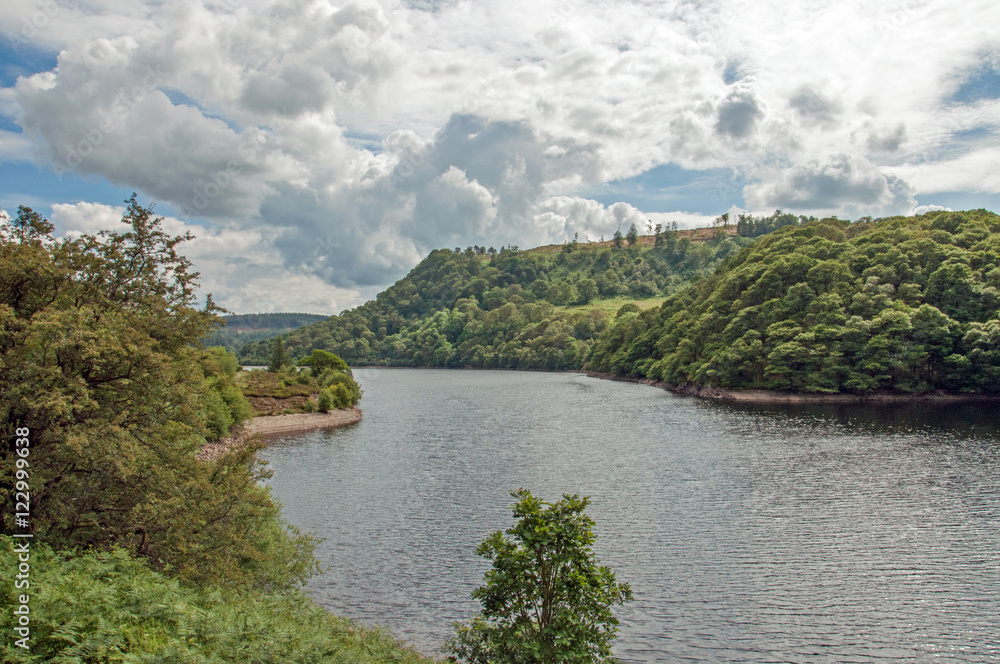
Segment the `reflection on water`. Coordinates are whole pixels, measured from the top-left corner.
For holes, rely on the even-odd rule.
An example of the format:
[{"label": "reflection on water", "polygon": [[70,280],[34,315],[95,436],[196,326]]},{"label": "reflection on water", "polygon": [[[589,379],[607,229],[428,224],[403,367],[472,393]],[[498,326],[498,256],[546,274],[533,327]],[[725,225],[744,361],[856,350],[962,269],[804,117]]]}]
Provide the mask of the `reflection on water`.
[{"label": "reflection on water", "polygon": [[715,404],[674,396],[655,388],[567,374],[399,369],[362,372],[364,421],[352,428],[289,437],[265,451],[276,473],[270,482],[290,522],[327,538],[317,553],[328,570],[310,583],[310,591],[335,613],[389,625],[398,636],[431,654],[451,633],[451,622],[467,619],[479,609],[469,596],[487,567],[473,552],[488,532],[510,525],[510,490],[523,486],[550,500],[564,492],[591,495],[599,558],[632,585],[636,601],[617,611],[623,625],[615,652],[624,661],[800,662],[945,661],[996,662],[1000,656],[1000,448],[996,413],[991,406],[777,407]]}]

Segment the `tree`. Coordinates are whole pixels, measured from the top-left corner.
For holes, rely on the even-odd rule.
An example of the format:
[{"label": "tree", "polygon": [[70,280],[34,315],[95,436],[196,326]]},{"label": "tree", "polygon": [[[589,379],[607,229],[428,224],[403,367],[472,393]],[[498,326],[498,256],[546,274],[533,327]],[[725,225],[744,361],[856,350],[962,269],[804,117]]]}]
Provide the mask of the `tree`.
[{"label": "tree", "polygon": [[639,236],[637,227],[636,227],[635,223],[632,223],[625,237],[630,247],[634,246],[637,244]]},{"label": "tree", "polygon": [[622,246],[623,236],[620,230],[621,229],[617,229],[614,234],[612,242],[614,247],[620,249]]},{"label": "tree", "polygon": [[272,348],[268,363],[268,371],[277,373],[290,362],[282,339],[279,337],[272,342]]},{"label": "tree", "polygon": [[[307,576],[312,564],[310,540],[285,530],[278,507],[259,481],[268,474],[253,452],[260,446],[251,443],[210,462],[196,457],[206,440],[243,415],[243,398],[233,393],[228,382],[236,360],[222,353],[205,353],[197,347],[199,339],[221,322],[214,310],[196,307],[197,276],[176,246],[190,236],[171,237],[151,211],[131,197],[123,219],[127,230],[60,240],[51,236],[51,225],[24,207],[18,212],[23,224],[0,224],[0,437],[0,499],[13,505],[15,430],[30,431],[31,525],[36,537],[60,548],[126,549],[188,580],[274,588]],[[2,522],[3,533],[16,531],[13,512],[5,513]]]},{"label": "tree", "polygon": [[618,622],[610,607],[632,600],[629,584],[617,583],[612,569],[599,565],[591,549],[595,537],[592,530],[593,521],[583,513],[590,499],[566,494],[556,503],[543,503],[524,488],[510,493],[517,501],[513,508],[516,524],[505,532],[497,531],[487,537],[476,552],[494,563],[485,576],[485,585],[473,591],[473,597],[481,601],[484,609],[468,625],[456,624],[457,636],[446,644],[445,649],[460,661],[478,664],[513,663],[584,663],[611,662],[611,644],[617,633]]},{"label": "tree", "polygon": [[298,365],[310,367],[316,375],[318,375],[330,370],[339,371],[350,374],[350,370],[348,366],[340,357],[333,353],[320,349],[314,349],[309,356],[299,361]]}]

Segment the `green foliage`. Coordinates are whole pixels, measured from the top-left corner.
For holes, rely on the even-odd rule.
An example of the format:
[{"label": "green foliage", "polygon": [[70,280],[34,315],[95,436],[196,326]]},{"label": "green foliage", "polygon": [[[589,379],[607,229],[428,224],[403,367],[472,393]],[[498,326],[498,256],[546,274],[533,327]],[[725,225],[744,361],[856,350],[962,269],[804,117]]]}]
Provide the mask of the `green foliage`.
[{"label": "green foliage", "polygon": [[[258,415],[272,413],[275,409],[274,402],[266,400],[279,400],[277,408],[295,412],[313,412],[317,407],[323,412],[355,406],[363,394],[349,367],[338,356],[318,349],[299,364],[312,364],[312,368],[287,367],[280,372],[256,371],[245,372],[240,376],[239,387],[246,397],[264,399],[263,405],[258,401]],[[313,404],[313,397],[318,398],[318,403]]]},{"label": "green foliage", "polygon": [[[674,240],[654,249],[635,246],[626,253],[579,244],[573,251],[550,253],[505,249],[497,254],[435,250],[405,277],[373,300],[357,308],[283,336],[289,355],[303,358],[318,349],[334,353],[351,365],[426,366],[501,368],[578,369],[608,320],[599,303],[624,296],[640,300],[673,292],[693,275],[704,273],[738,247],[742,239],[694,243]],[[247,364],[264,362],[269,352],[268,344],[247,344],[241,357]]]},{"label": "green foliage", "polygon": [[598,564],[591,547],[595,539],[592,520],[583,513],[590,499],[568,494],[556,503],[545,503],[532,496],[527,489],[511,492],[517,501],[513,508],[516,524],[505,533],[497,531],[484,540],[477,550],[477,554],[493,562],[493,568],[485,574],[485,585],[472,592],[484,608],[468,625],[457,624],[457,636],[447,643],[445,649],[460,661],[480,664],[549,662],[576,663],[609,662],[612,642],[617,632],[618,621],[613,615],[612,606],[633,599],[628,584],[617,583],[612,569]]},{"label": "green foliage", "polygon": [[621,317],[596,340],[586,366],[592,370],[646,377],[677,385],[689,383],[732,388],[761,388],[792,391],[869,393],[880,389],[911,392],[941,389],[983,392],[1000,392],[1000,361],[994,345],[1000,317],[1000,217],[984,210],[964,212],[935,212],[920,216],[850,222],[834,219],[788,224],[724,260],[713,275],[668,298],[661,308]]},{"label": "green foliage", "polygon": [[12,638],[18,596],[26,590],[14,588],[17,561],[11,538],[3,537],[0,543],[0,628],[6,636],[0,650],[0,660],[12,663],[116,664],[185,662],[191,664],[217,664],[241,662],[275,662],[332,664],[344,662],[414,664],[431,661],[401,646],[383,630],[366,628],[327,613],[301,592],[252,594],[214,586],[189,587],[155,570],[120,548],[107,552],[56,552],[37,540],[31,544],[30,612],[32,632],[29,650],[16,647]]},{"label": "green foliage", "polygon": [[276,337],[271,344],[271,352],[268,361],[268,371],[274,373],[279,372],[285,367],[290,364],[291,361],[286,351],[283,339],[280,337]]},{"label": "green foliage", "polygon": [[332,386],[333,403],[335,407],[339,409],[346,408],[353,405],[353,396],[348,388],[343,383],[339,383]]},{"label": "green foliage", "polygon": [[749,214],[740,214],[737,223],[737,235],[742,237],[755,238],[790,225],[800,225],[812,221],[816,221],[815,217],[798,216],[778,210],[768,217],[755,217]]},{"label": "green foliage", "polygon": [[309,367],[318,375],[328,371],[339,371],[349,373],[350,371],[349,367],[341,358],[334,354],[321,349],[314,349],[310,355],[298,362],[299,365]]},{"label": "green foliage", "polygon": [[[123,219],[127,230],[58,241],[50,236],[51,226],[23,207],[16,222],[0,228],[0,433],[0,500],[13,505],[14,429],[28,427],[31,441],[31,522],[38,538],[59,547],[123,548],[169,568],[184,579],[254,587],[283,587],[301,582],[313,570],[312,540],[284,526],[276,504],[259,481],[267,475],[251,444],[212,462],[199,462],[195,455],[206,442],[246,415],[246,401],[232,390],[236,361],[222,351],[199,351],[195,343],[218,321],[213,306],[195,308],[196,277],[176,246],[188,238],[167,236],[151,209],[140,206],[132,196]],[[13,513],[3,514],[3,532],[14,531]]]},{"label": "green foliage", "polygon": [[329,386],[321,388],[319,392],[317,409],[321,412],[327,412],[330,410],[347,408],[354,405],[353,396],[350,390],[345,384],[335,383]]},{"label": "green foliage", "polygon": [[235,377],[239,367],[236,357],[221,347],[215,347],[206,350],[200,359],[200,364],[205,377],[203,388],[205,396],[205,410],[204,414],[209,440],[217,440],[228,435],[231,427],[242,423],[252,416],[252,407],[235,382]]},{"label": "green foliage", "polygon": [[222,327],[219,327],[201,339],[205,347],[222,346],[229,352],[238,353],[246,343],[268,340],[307,325],[324,320],[328,316],[300,313],[264,313],[258,314],[229,315],[221,316]]},{"label": "green foliage", "polygon": [[334,408],[334,396],[332,390],[328,388],[323,388],[319,391],[317,410],[320,412],[325,413]]},{"label": "green foliage", "polygon": [[243,394],[248,397],[266,397],[278,399],[284,399],[299,396],[311,396],[317,392],[315,378],[309,376],[306,383],[299,382],[299,373],[292,370],[288,370],[277,373],[260,370],[254,370],[241,373],[239,379],[239,386]]},{"label": "green foliage", "polygon": [[628,244],[631,247],[635,246],[638,242],[639,235],[638,230],[635,224],[636,223],[632,223],[625,237]]}]

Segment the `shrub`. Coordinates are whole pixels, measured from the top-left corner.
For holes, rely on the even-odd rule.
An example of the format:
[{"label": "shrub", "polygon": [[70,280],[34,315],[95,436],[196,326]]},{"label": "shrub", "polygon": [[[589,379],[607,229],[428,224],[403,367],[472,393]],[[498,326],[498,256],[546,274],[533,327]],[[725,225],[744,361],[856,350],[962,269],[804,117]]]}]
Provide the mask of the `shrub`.
[{"label": "shrub", "polygon": [[331,389],[327,388],[322,388],[319,393],[317,408],[320,412],[325,413],[334,407],[334,395]]}]

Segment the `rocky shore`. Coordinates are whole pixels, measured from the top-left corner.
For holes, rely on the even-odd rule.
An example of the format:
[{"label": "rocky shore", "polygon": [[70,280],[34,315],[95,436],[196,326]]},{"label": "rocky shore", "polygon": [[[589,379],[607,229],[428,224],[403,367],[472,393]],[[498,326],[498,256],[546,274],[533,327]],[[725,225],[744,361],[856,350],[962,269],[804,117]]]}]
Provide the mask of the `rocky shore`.
[{"label": "rocky shore", "polygon": [[879,392],[861,395],[844,393],[802,393],[771,390],[746,390],[709,387],[694,384],[672,385],[653,380],[593,372],[587,372],[588,376],[606,379],[641,383],[661,388],[680,395],[693,396],[704,399],[732,402],[772,404],[903,404],[921,403],[934,404],[983,402],[988,403],[1000,403],[1000,394],[964,393],[953,393],[941,391],[909,393],[895,392]]},{"label": "rocky shore", "polygon": [[335,428],[357,423],[362,419],[362,411],[355,407],[324,413],[317,412],[263,416],[254,417],[247,425],[238,428],[228,437],[204,446],[198,454],[199,459],[208,460],[217,458],[235,446],[243,444],[255,436],[269,437],[320,429]]}]

